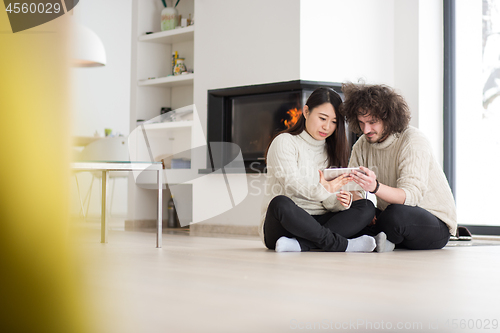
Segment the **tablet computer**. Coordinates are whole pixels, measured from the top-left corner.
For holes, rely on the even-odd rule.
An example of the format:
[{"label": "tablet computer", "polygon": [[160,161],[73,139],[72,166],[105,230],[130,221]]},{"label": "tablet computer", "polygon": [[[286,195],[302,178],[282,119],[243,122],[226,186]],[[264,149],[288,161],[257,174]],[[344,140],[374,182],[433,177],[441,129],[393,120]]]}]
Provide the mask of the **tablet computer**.
[{"label": "tablet computer", "polygon": [[[361,173],[365,173],[358,167],[356,168],[328,168],[323,170],[323,173],[326,181],[332,180],[338,177],[343,174],[350,173],[354,172],[352,171],[357,171]],[[342,187],[341,189],[345,191],[362,191],[363,189],[357,184],[353,181],[352,181]]]}]

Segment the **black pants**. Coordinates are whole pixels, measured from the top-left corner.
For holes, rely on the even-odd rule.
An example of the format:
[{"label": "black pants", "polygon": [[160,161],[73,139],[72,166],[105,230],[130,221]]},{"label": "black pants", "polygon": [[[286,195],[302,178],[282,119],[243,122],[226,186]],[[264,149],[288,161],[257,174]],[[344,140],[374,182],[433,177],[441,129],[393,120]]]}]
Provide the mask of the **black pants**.
[{"label": "black pants", "polygon": [[387,239],[395,244],[397,248],[405,248],[417,250],[434,249],[441,249],[446,245],[450,237],[449,229],[445,223],[423,208],[398,204],[391,204],[383,211],[377,210],[377,221],[375,225],[367,227],[358,235],[365,234],[373,236],[382,231],[386,233]]},{"label": "black pants", "polygon": [[329,212],[323,215],[311,215],[297,205],[289,198],[283,195],[274,197],[269,204],[264,224],[264,235],[266,247],[270,249],[275,249],[276,241],[283,236],[297,239],[303,252],[312,249],[319,248],[326,251],[339,252],[345,251],[347,247],[347,239],[358,233],[366,227],[372,220],[375,215],[375,209],[373,203],[368,200],[362,200],[354,201],[349,209],[341,212]]}]

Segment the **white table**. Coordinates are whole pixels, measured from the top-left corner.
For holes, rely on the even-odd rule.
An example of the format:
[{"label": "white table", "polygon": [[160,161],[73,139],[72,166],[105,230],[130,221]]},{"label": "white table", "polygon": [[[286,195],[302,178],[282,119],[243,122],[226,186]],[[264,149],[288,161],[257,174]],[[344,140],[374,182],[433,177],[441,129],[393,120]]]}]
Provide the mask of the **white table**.
[{"label": "white table", "polygon": [[156,171],[157,175],[158,193],[157,227],[156,247],[161,249],[162,245],[162,189],[163,185],[162,178],[162,162],[112,161],[88,161],[83,162],[75,162],[70,165],[73,171],[102,171],[102,194],[101,217],[101,243],[107,243],[106,208],[106,199],[108,179],[110,171],[145,171],[147,172]]}]

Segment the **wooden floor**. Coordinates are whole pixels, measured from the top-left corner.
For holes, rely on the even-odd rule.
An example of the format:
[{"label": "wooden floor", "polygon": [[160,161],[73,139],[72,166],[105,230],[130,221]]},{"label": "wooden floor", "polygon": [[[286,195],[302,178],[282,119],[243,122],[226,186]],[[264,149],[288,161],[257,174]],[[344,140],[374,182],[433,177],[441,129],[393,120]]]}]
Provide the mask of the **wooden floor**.
[{"label": "wooden floor", "polygon": [[82,277],[86,287],[85,292],[95,314],[91,316],[101,332],[287,332],[294,331],[381,332],[385,331],[424,332],[487,332],[500,331],[500,246],[461,246],[432,251],[411,251],[399,250],[389,253],[277,253],[267,250],[256,237],[240,238],[195,237],[182,234],[163,234],[163,249],[155,249],[155,233],[110,230],[108,244],[99,244],[99,229],[86,227],[77,233],[76,248],[82,260]]}]

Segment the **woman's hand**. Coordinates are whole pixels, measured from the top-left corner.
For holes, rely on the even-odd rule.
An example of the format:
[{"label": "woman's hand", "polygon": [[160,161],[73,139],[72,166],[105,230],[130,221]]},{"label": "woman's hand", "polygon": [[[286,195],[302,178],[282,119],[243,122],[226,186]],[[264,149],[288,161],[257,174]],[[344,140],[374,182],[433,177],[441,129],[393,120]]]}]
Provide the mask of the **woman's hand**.
[{"label": "woman's hand", "polygon": [[351,176],[347,173],[337,177],[334,179],[329,181],[325,180],[323,173],[320,169],[319,171],[320,175],[320,184],[322,184],[325,189],[330,193],[334,193],[339,191],[341,187],[353,180]]},{"label": "woman's hand", "polygon": [[340,193],[337,194],[337,199],[342,205],[343,206],[347,208],[351,204],[351,200],[352,196],[350,192],[342,191],[341,189]]},{"label": "woman's hand", "polygon": [[370,192],[372,192],[376,189],[377,183],[376,178],[377,178],[374,172],[367,168],[361,166],[360,169],[366,174],[360,173],[362,172],[353,171],[352,176],[353,181],[363,188],[363,190]]}]

